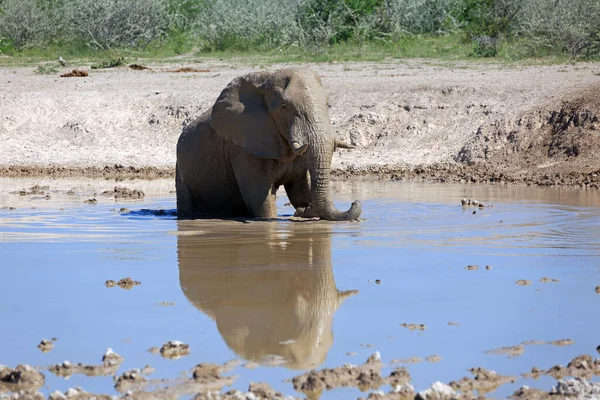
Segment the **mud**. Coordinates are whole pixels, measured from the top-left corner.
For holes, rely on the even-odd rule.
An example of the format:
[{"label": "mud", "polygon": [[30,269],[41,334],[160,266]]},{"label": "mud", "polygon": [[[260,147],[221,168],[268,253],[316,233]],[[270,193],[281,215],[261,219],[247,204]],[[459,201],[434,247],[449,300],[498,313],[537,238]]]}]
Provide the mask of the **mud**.
[{"label": "mud", "polygon": [[473,376],[474,377],[464,377],[458,381],[454,381],[450,382],[449,386],[464,393],[476,391],[480,394],[490,393],[500,386],[509,383],[514,383],[517,379],[517,377],[511,376],[504,376],[499,374],[494,371],[488,370],[481,367],[469,369]]},{"label": "mud", "polygon": [[48,400],[114,400],[113,396],[111,396],[104,394],[95,394],[87,392],[80,388],[71,388],[63,393],[59,391],[54,391],[49,395]]},{"label": "mud", "polygon": [[546,370],[540,369],[536,367],[533,367],[530,373],[523,374],[522,376],[528,378],[537,378],[542,375],[548,375],[558,380],[563,379],[568,376],[578,378],[589,379],[595,376],[600,376],[600,359],[595,359],[595,361],[591,355],[581,355],[576,357],[568,363],[566,367],[559,365],[552,366]]},{"label": "mud", "polygon": [[[552,167],[548,167],[544,173],[538,170],[526,171],[522,170],[516,171],[492,172],[489,167],[455,165],[449,164],[435,164],[418,166],[391,165],[362,167],[349,170],[336,168],[332,168],[332,178],[340,180],[356,179],[453,183],[469,183],[561,187],[589,189],[600,189],[600,169],[589,171],[552,172]],[[112,179],[159,179],[175,177],[175,167],[139,167],[116,165],[106,165],[98,167],[60,166],[26,166],[16,165],[4,166],[0,165],[0,176],[7,177],[38,177],[67,178],[82,177]]]},{"label": "mud", "polygon": [[[501,375],[484,368],[471,368],[472,376],[448,383],[435,382],[429,388],[416,393],[410,382],[411,378],[407,370],[401,367],[395,369],[386,377],[380,373],[384,366],[378,353],[374,353],[364,364],[357,366],[349,364],[331,369],[314,370],[291,379],[295,389],[311,398],[318,398],[326,391],[342,388],[356,388],[364,392],[369,391],[368,399],[391,399],[395,400],[422,399],[485,399],[484,394],[492,392],[500,386],[517,381],[517,377]],[[283,395],[266,383],[251,383],[246,393],[235,390],[220,392],[224,387],[232,385],[237,376],[223,376],[240,363],[231,362],[223,365],[207,363],[199,364],[191,370],[191,377],[156,380],[149,380],[144,376],[154,371],[147,365],[143,370],[135,369],[125,372],[115,379],[115,390],[124,394],[123,398],[142,399],[174,399],[183,396],[195,395],[194,399],[238,399],[243,398],[266,399],[292,399],[296,397]],[[523,374],[524,378],[538,377],[545,373],[560,381],[548,392],[523,386],[515,392],[511,398],[518,399],[546,399],[595,398],[600,392],[600,383],[592,383],[587,381],[600,373],[600,360],[593,360],[591,356],[581,355],[572,360],[566,368],[555,366],[544,372],[534,368],[535,374]],[[43,395],[37,392],[45,382],[43,375],[31,367],[19,365],[14,371],[7,367],[0,367],[0,394],[3,390],[15,393],[10,399],[44,399]],[[98,395],[76,388],[63,393],[56,391],[50,394],[49,399],[114,399],[107,395]],[[121,365],[122,358],[108,349],[103,359],[105,364]],[[392,391],[386,393],[377,389],[386,385],[392,386]],[[562,381],[567,375],[576,378]],[[427,361],[434,362],[435,356],[430,356]]]},{"label": "mud", "polygon": [[403,323],[399,325],[412,331],[417,331],[415,330],[421,331],[425,331],[427,328],[428,327],[424,324],[407,323]]},{"label": "mud", "polygon": [[575,341],[567,338],[568,339],[562,339],[551,341],[536,340],[524,341],[519,345],[502,347],[486,351],[485,354],[496,355],[506,355],[509,359],[517,357],[522,355],[525,351],[525,346],[550,345],[562,347],[574,345]]},{"label": "mud", "polygon": [[132,390],[140,389],[147,384],[147,380],[139,369],[133,369],[123,373],[123,374],[118,377],[115,383],[115,388],[118,392],[123,393]]},{"label": "mud", "polygon": [[274,390],[271,386],[266,383],[250,383],[248,390],[248,392],[253,394],[260,399],[283,399],[283,394]]},{"label": "mud", "polygon": [[188,67],[181,67],[176,70],[168,71],[171,72],[178,73],[197,72],[212,72],[208,69],[204,69]]},{"label": "mud", "polygon": [[538,281],[544,283],[555,282],[561,282],[557,279],[545,277],[542,278]]},{"label": "mud", "polygon": [[486,206],[478,200],[472,199],[463,198],[462,200],[461,198],[461,205],[464,207],[472,206],[474,207],[485,208]]},{"label": "mud", "polygon": [[496,170],[493,166],[441,164],[412,166],[394,165],[359,167],[345,170],[333,168],[332,173],[333,177],[339,179],[347,179],[360,178],[399,181],[415,181],[449,183],[468,183],[557,187],[568,187],[573,188],[596,189],[600,188],[600,170],[591,166],[591,170],[575,170],[566,172],[555,164],[542,169]]},{"label": "mud", "polygon": [[108,280],[104,283],[107,288],[111,288],[115,286],[119,286],[121,288],[126,290],[130,290],[134,287],[142,284],[141,283],[140,281],[136,281],[129,277],[127,277],[117,281],[112,280]]},{"label": "mud", "polygon": [[50,351],[53,349],[54,345],[53,341],[45,339],[43,339],[38,345],[37,347],[43,352],[45,353]]},{"label": "mud", "polygon": [[45,195],[47,190],[49,190],[49,186],[45,186],[36,185],[32,186],[28,189],[23,189],[17,192],[13,191],[9,193],[13,194],[18,194],[22,196],[35,195]]},{"label": "mud", "polygon": [[553,341],[547,343],[555,346],[569,346],[574,344],[575,342],[574,340],[570,339],[561,339]]},{"label": "mud", "polygon": [[165,358],[172,359],[176,359],[180,358],[189,354],[190,350],[189,345],[178,341],[169,341],[163,345],[160,349],[160,355]]},{"label": "mud", "polygon": [[[231,386],[238,376],[223,376],[222,374],[231,370],[233,366],[228,363],[221,365],[206,363],[202,363],[193,368],[191,377],[186,373],[183,378],[178,378],[167,380],[159,380],[155,381],[149,380],[139,375],[137,370],[132,371],[134,376],[125,378],[124,383],[123,390],[130,386],[126,393],[126,398],[143,399],[178,399],[184,396],[195,396],[194,398],[210,399],[233,398],[226,394],[221,394],[220,390],[227,386]],[[152,386],[163,386],[153,390]]]},{"label": "mud", "polygon": [[6,366],[0,365],[0,394],[4,391],[19,392],[19,391],[34,392],[39,389],[45,384],[45,376],[31,366],[24,364],[20,364],[14,370]]},{"label": "mud", "polygon": [[124,187],[119,186],[115,186],[113,190],[108,190],[101,193],[102,196],[114,197],[116,199],[141,199],[145,196],[144,192],[138,189],[131,189]]},{"label": "mud", "polygon": [[65,73],[60,75],[60,77],[85,77],[89,76],[89,73],[86,71],[77,69],[73,69],[71,72]]},{"label": "mud", "polygon": [[355,387],[362,391],[376,389],[384,385],[398,386],[407,383],[411,380],[410,375],[405,368],[399,367],[392,371],[388,377],[383,377],[380,372],[382,365],[379,354],[375,352],[364,364],[357,366],[350,364],[331,369],[314,370],[307,373],[295,377],[291,380],[295,390],[307,394],[310,398],[319,397],[322,392],[338,388],[349,387]]},{"label": "mud", "polygon": [[61,166],[32,166],[12,165],[10,166],[0,166],[0,176],[12,178],[25,177],[75,178],[80,177],[112,179],[152,179],[175,178],[175,167],[138,167],[118,165],[108,165],[97,167]]},{"label": "mud", "polygon": [[524,279],[520,279],[514,282],[517,283],[515,284],[522,286],[528,286],[532,284],[532,281]]},{"label": "mud", "polygon": [[526,346],[539,345],[544,345],[565,346],[569,346],[575,343],[575,341],[571,339],[565,338],[567,339],[560,339],[552,341],[536,340],[524,341],[520,344]]},{"label": "mud", "polygon": [[477,270],[478,270],[478,265],[469,265],[464,268],[467,270],[472,270],[470,271]]},{"label": "mud", "polygon": [[125,359],[116,353],[110,348],[108,348],[102,358],[102,364],[98,365],[85,365],[81,363],[74,364],[68,361],[64,361],[63,363],[53,365],[48,368],[49,372],[61,377],[66,378],[76,374],[82,374],[89,377],[100,376],[107,376],[114,375]]},{"label": "mud", "polygon": [[231,390],[225,393],[214,392],[202,393],[195,396],[192,400],[235,400],[246,399],[269,400],[291,400],[298,399],[297,397],[285,396],[281,393],[276,391],[266,383],[255,383],[251,382],[246,393],[236,390]]},{"label": "mud", "polygon": [[525,349],[523,345],[516,345],[518,346],[513,346],[503,347],[486,351],[485,353],[488,354],[496,355],[500,354],[503,355],[507,355],[509,359],[510,358],[518,357],[524,353]]},{"label": "mud", "polygon": [[151,70],[151,68],[138,64],[131,64],[127,67],[133,70]]}]

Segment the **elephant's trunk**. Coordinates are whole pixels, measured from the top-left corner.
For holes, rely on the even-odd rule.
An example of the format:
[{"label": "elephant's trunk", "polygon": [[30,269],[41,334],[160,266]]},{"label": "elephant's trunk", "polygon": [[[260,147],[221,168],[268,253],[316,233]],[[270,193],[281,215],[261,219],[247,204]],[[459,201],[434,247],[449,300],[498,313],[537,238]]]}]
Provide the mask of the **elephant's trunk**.
[{"label": "elephant's trunk", "polygon": [[[311,182],[311,203],[306,211],[304,216],[311,217],[315,216],[325,220],[344,221],[358,219],[362,212],[361,201],[355,200],[348,211],[341,211],[336,209],[330,195],[330,180],[331,172],[330,168],[333,150],[333,143],[311,143],[307,152],[307,157]],[[317,137],[323,137],[319,135],[314,135]]]}]

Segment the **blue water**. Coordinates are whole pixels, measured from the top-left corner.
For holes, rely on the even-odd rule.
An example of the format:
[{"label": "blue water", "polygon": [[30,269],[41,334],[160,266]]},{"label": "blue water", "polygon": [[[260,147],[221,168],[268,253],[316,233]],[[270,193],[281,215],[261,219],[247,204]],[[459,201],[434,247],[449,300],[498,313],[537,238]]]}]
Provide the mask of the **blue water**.
[{"label": "blue water", "polygon": [[[48,366],[65,360],[97,365],[108,346],[126,359],[118,372],[150,365],[157,370],[150,379],[175,378],[200,362],[224,363],[232,359],[260,362],[260,356],[272,353],[284,355],[288,364],[253,368],[236,367],[234,388],[246,390],[250,381],[265,381],[283,393],[299,396],[287,380],[309,369],[361,363],[377,350],[385,361],[438,354],[442,359],[437,363],[424,362],[407,366],[417,390],[425,389],[435,381],[449,382],[469,375],[468,368],[481,366],[509,376],[568,362],[580,353],[597,356],[600,298],[593,289],[600,284],[600,192],[487,186],[378,182],[335,183],[334,201],[342,209],[357,197],[363,201],[362,222],[294,222],[284,194],[278,197],[280,220],[271,222],[203,221],[177,222],[172,214],[176,201],[169,182],[125,182],[130,188],[143,188],[147,195],[142,201],[118,201],[100,196],[96,205],[82,203],[113,181],[79,182],[76,197],[65,194],[74,184],[66,181],[49,181],[51,200],[8,193],[33,182],[2,180],[0,207],[15,206],[16,210],[0,209],[0,364]],[[68,381],[46,372],[45,394],[78,386],[90,392],[116,394],[111,377],[72,376]],[[563,347],[548,345],[526,346],[524,354],[514,359],[484,351],[532,340],[573,339],[575,344]],[[191,355],[170,361],[145,350],[176,339],[191,345]],[[548,390],[555,382],[548,377],[503,386],[491,395],[502,399],[524,384]],[[143,283],[129,290],[105,287],[104,281],[128,276]],[[322,399],[358,397],[358,390],[343,389],[324,393]],[[459,205],[461,197],[475,198],[494,207],[464,208]],[[58,337],[53,350],[45,354],[36,348],[41,339]],[[418,333],[399,326],[403,323],[424,323],[428,329]],[[559,278],[558,283],[539,283],[541,277]],[[519,278],[533,281],[528,287],[514,284]],[[359,292],[341,299],[337,291]],[[480,266],[478,271],[464,270],[471,263]],[[160,302],[174,302],[175,306],[161,306]],[[124,206],[129,212],[114,212]]]}]

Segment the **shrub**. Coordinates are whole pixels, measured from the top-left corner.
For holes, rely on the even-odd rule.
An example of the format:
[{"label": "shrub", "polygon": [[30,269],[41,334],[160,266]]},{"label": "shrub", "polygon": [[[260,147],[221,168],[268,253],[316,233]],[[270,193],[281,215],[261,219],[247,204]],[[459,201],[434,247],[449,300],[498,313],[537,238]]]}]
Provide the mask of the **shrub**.
[{"label": "shrub", "polygon": [[61,25],[58,21],[59,14],[55,8],[51,6],[51,2],[41,2],[37,0],[4,0],[0,2],[0,46],[5,48],[12,47],[16,49],[20,49],[28,47],[38,47],[46,44],[59,37],[61,33]]},{"label": "shrub", "polygon": [[257,50],[280,49],[293,46],[309,52],[321,52],[329,46],[340,43],[363,44],[374,41],[384,41],[399,44],[407,40],[462,32],[473,48],[472,54],[485,57],[495,57],[504,43],[510,43],[525,55],[533,56],[562,52],[574,57],[600,57],[600,2],[591,0],[246,0],[0,0],[0,54],[29,48],[41,48],[48,45],[67,46],[77,52],[86,48],[127,50],[144,48],[152,43],[149,51],[167,49],[165,54],[190,51],[195,42],[202,51],[225,50]]},{"label": "shrub", "polygon": [[496,55],[504,39],[512,35],[515,27],[516,19],[523,5],[523,0],[463,0],[459,5],[455,11],[457,21],[462,24],[468,39],[474,43],[473,55],[485,57],[492,57]]},{"label": "shrub", "polygon": [[198,14],[192,28],[194,37],[199,41],[202,50],[207,51],[232,49],[233,50],[246,50],[250,48],[273,48],[292,44],[300,37],[294,13],[295,9],[284,1],[246,0],[206,0]]},{"label": "shrub", "polygon": [[126,48],[143,48],[154,40],[165,36],[173,24],[174,16],[170,14],[166,3],[161,0],[75,0],[65,10],[65,17],[68,30],[74,39],[82,39],[89,47],[101,49]]},{"label": "shrub", "polygon": [[[305,34],[310,34],[315,30],[328,31],[327,44],[338,43],[351,40],[362,41],[369,40],[384,34],[383,13],[384,0],[306,0],[299,5],[297,12],[297,20]],[[314,39],[324,36],[322,34]],[[316,43],[320,40],[312,40]]]},{"label": "shrub", "polygon": [[519,26],[520,34],[528,39],[539,47],[552,49],[556,51],[565,52],[573,57],[581,56],[592,57],[600,55],[600,3],[595,1],[577,0],[572,1],[564,0],[535,0],[525,5]]},{"label": "shrub", "polygon": [[388,2],[386,11],[388,20],[390,25],[389,31],[396,36],[404,34],[420,34],[424,33],[445,34],[456,30],[458,26],[457,22],[452,14],[462,0],[413,0],[409,1],[395,0]]}]

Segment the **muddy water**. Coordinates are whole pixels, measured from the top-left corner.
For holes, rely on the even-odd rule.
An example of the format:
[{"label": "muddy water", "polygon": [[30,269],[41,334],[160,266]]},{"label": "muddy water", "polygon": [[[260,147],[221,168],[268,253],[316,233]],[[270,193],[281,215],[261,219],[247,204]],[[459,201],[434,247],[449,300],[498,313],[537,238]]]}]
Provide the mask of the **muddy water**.
[{"label": "muddy water", "polygon": [[[510,376],[567,362],[579,354],[594,354],[598,344],[600,297],[594,290],[600,283],[600,193],[593,191],[406,183],[335,183],[335,201],[342,208],[355,198],[363,199],[363,221],[350,223],[300,222],[290,220],[293,210],[281,192],[278,221],[177,221],[170,212],[176,207],[171,181],[125,181],[117,184],[146,192],[144,200],[125,200],[93,195],[114,187],[115,181],[66,181],[0,180],[0,209],[0,220],[0,363],[13,367],[22,362],[42,367],[65,361],[98,364],[108,346],[125,358],[118,372],[150,365],[156,370],[149,379],[176,378],[200,362],[224,363],[235,358],[242,363],[231,372],[239,376],[232,387],[246,390],[250,381],[265,381],[281,392],[298,396],[287,380],[308,369],[361,363],[378,350],[384,362],[438,355],[439,362],[424,361],[407,365],[417,391],[438,380],[446,383],[469,375],[468,368],[481,366]],[[45,393],[80,386],[90,392],[116,394],[111,377],[72,376],[68,381],[46,372]],[[170,340],[180,340],[190,345],[190,354],[174,361],[146,351]],[[519,357],[492,350],[534,340],[549,342],[568,338],[575,342],[569,346],[527,345]],[[504,385],[491,395],[503,399],[523,384],[548,390],[554,382],[550,377]],[[129,290],[105,287],[105,281],[127,277],[142,282]],[[342,389],[322,394],[322,398],[352,398],[361,394],[355,389]],[[46,195],[10,193],[36,184],[49,185]],[[460,207],[462,197],[478,199],[492,208]],[[58,338],[50,352],[43,353],[36,347],[42,338]],[[402,328],[402,324],[425,324],[425,330]],[[531,280],[531,285],[516,285],[518,279]],[[544,276],[559,282],[539,282]],[[94,196],[97,204],[83,203]]]}]

